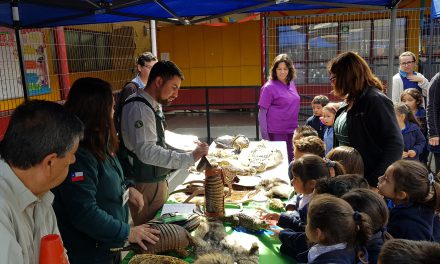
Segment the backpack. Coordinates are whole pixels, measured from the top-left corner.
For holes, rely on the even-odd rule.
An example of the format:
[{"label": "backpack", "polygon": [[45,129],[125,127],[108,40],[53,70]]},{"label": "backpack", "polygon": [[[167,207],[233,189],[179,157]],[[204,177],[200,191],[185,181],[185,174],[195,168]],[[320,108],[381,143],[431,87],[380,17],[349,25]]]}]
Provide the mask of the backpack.
[{"label": "backpack", "polygon": [[132,81],[125,83],[125,84],[119,93],[115,94],[115,107],[114,120],[116,132],[119,134],[121,133],[121,120],[122,108],[125,102],[128,97],[136,92],[140,87],[138,83]]}]

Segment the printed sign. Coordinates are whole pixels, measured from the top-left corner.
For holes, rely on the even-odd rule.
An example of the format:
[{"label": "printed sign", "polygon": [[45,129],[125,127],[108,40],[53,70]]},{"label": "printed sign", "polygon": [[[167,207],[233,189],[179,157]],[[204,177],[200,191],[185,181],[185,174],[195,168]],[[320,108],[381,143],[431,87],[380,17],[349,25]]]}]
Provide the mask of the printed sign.
[{"label": "printed sign", "polygon": [[[21,30],[21,39],[25,70],[25,75],[28,91],[30,96],[50,93],[50,89],[46,48],[44,42],[44,35],[41,29],[28,29],[26,30]],[[0,100],[23,97],[22,82],[19,65],[19,61],[14,30],[0,26]]]}]

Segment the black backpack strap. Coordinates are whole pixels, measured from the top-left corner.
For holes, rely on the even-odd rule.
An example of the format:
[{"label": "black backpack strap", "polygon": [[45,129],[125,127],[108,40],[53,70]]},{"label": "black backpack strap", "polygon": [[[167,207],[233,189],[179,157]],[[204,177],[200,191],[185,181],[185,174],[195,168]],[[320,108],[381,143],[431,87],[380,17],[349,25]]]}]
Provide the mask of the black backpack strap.
[{"label": "black backpack strap", "polygon": [[[123,104],[121,109],[126,105],[132,102],[142,102],[148,106],[153,112],[154,113],[155,113],[155,109],[153,109],[152,105],[144,98],[142,97],[137,96],[133,97],[125,101],[124,104]],[[121,112],[122,114],[122,111]]]},{"label": "black backpack strap", "polygon": [[[142,163],[137,157],[135,153],[131,151],[126,148],[122,138],[122,134],[119,134],[120,143],[120,148],[118,152],[118,156],[121,164],[124,168],[124,173],[127,175],[132,175],[135,177],[137,177],[133,175],[144,175],[149,175],[155,179],[154,181],[163,180],[166,176],[171,170],[169,169],[148,165]],[[158,122],[158,115],[149,102],[143,97],[135,96],[125,101],[121,108],[121,109],[126,105],[133,102],[141,102],[148,106],[152,110],[154,114],[156,119],[156,123]],[[128,159],[128,155],[133,159],[133,166]],[[161,123],[163,119],[159,119]],[[158,137],[159,140],[159,134]]]},{"label": "black backpack strap", "polygon": [[[155,111],[150,103],[143,97],[135,96],[125,101],[122,105],[120,114],[122,115],[122,108],[126,105],[133,102],[141,102],[148,106],[153,112],[154,114],[155,112]],[[125,147],[125,143],[123,141],[122,135],[120,132],[119,135],[120,143],[123,143],[119,146],[123,148],[124,148],[128,155],[133,158],[136,157],[135,153],[129,150]],[[119,118],[121,118],[120,116]]]}]

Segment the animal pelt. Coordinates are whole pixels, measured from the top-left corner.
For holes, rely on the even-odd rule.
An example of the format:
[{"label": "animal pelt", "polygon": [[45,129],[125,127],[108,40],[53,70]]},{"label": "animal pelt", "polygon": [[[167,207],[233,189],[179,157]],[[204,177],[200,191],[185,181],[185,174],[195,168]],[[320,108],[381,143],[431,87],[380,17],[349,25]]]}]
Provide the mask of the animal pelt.
[{"label": "animal pelt", "polygon": [[234,262],[231,256],[221,253],[208,253],[199,257],[194,263],[195,264],[234,264]]},{"label": "animal pelt", "polygon": [[271,179],[265,179],[261,180],[260,184],[256,186],[256,189],[262,189],[267,191],[271,189],[272,187],[286,184],[287,185],[289,184],[285,181],[281,179],[277,178],[273,178]]},{"label": "animal pelt", "polygon": [[277,178],[272,178],[274,179],[265,179],[261,181],[259,185],[255,186],[257,190],[265,190],[266,192],[266,196],[269,197],[278,197],[284,199],[288,199],[293,189],[288,183],[281,179]]},{"label": "animal pelt", "polygon": [[140,254],[133,256],[129,262],[129,264],[187,264],[187,262],[182,260],[175,257],[169,256],[150,254]]},{"label": "animal pelt", "polygon": [[[232,239],[228,237],[222,222],[218,221],[209,222],[205,219],[202,219],[198,229],[196,229],[194,237],[196,244],[194,252],[196,257],[196,263],[201,264],[209,263],[220,264],[231,264],[235,263],[240,264],[255,264],[259,263],[258,245],[256,242],[252,243],[252,247],[249,249],[239,244],[243,242],[243,239],[240,241]],[[228,262],[230,258],[233,262]],[[249,244],[248,239],[246,244]]]}]

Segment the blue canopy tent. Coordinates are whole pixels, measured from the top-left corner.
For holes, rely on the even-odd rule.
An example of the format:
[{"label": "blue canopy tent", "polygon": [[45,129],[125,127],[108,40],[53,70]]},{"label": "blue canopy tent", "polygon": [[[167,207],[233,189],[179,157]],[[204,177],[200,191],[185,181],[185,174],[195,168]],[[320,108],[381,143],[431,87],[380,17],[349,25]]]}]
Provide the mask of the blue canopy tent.
[{"label": "blue canopy tent", "polygon": [[[24,68],[19,35],[19,30],[25,28],[35,28],[85,24],[108,23],[149,19],[168,22],[176,24],[190,25],[207,20],[235,13],[280,11],[351,7],[357,7],[373,9],[389,9],[394,10],[400,0],[273,0],[152,0],[71,0],[67,1],[43,0],[30,0],[26,1],[14,0],[0,0],[0,26],[14,28],[19,56],[21,75],[24,76]],[[23,84],[24,98],[29,98],[24,77]],[[390,37],[390,41],[394,41],[394,35]],[[394,43],[390,43],[393,48]]]},{"label": "blue canopy tent", "polygon": [[[278,0],[195,0],[135,0],[131,1],[113,0],[72,0],[68,1],[38,0],[21,1],[17,0],[0,0],[0,25],[12,27],[17,26],[24,28],[87,24],[104,23],[152,19],[174,23],[191,24],[229,14],[249,12],[261,12],[295,10],[316,9],[344,7],[387,8],[393,8],[398,1],[394,0],[320,0],[314,1],[302,0],[298,1]],[[14,12],[19,16],[18,21],[13,19]],[[205,18],[195,18],[202,16]]]},{"label": "blue canopy tent", "polygon": [[431,9],[431,19],[436,19],[440,18],[440,0],[432,0]]}]

